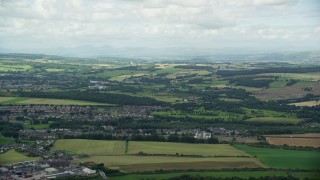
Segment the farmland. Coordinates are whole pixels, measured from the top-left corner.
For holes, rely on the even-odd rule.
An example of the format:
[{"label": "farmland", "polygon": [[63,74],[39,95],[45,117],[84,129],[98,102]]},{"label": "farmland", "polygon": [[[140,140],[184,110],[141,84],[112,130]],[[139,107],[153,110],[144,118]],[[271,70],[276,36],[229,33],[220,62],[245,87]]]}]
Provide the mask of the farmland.
[{"label": "farmland", "polygon": [[243,145],[235,145],[235,147],[246,152],[247,153],[255,157],[263,163],[268,166],[274,168],[287,169],[291,168],[292,169],[320,169],[319,159],[320,157],[320,153],[312,151],[292,150],[285,149],[271,148],[254,147]]},{"label": "farmland", "polygon": [[[205,176],[229,177],[234,175],[239,177],[281,176],[312,177],[314,169],[320,169],[316,161],[319,159],[319,141],[315,138],[305,137],[307,133],[320,133],[320,126],[319,95],[319,64],[311,61],[306,64],[298,62],[276,62],[270,63],[241,61],[234,63],[205,60],[175,62],[170,60],[135,60],[123,58],[79,59],[75,58],[51,57],[39,55],[34,58],[12,55],[16,58],[0,58],[0,126],[0,146],[10,150],[12,145],[26,154],[43,153],[52,158],[66,158],[70,162],[78,165],[83,162],[104,163],[100,165],[129,175],[117,178],[155,178],[179,176],[185,173],[196,175],[190,170]],[[132,174],[144,172],[152,174]],[[8,151],[9,155],[18,152]],[[294,137],[282,137],[289,134]],[[21,159],[26,158],[20,154]],[[161,173],[156,171],[169,171]],[[31,147],[25,148],[26,144]]]}]

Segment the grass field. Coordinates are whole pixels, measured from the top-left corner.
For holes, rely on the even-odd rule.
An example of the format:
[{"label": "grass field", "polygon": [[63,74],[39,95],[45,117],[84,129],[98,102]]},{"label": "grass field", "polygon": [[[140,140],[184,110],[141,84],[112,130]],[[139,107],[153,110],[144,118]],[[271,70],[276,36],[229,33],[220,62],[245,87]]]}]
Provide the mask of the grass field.
[{"label": "grass field", "polygon": [[[197,176],[197,175],[209,177],[226,178],[236,177],[243,178],[248,179],[246,178],[252,177],[256,178],[268,176],[288,176],[286,175],[288,174],[283,171],[240,171],[232,172],[226,171],[228,172],[189,172],[173,173],[153,174],[134,174],[122,176],[114,177],[111,178],[111,180],[139,180],[144,179],[161,180],[179,176],[184,175],[190,175]],[[302,174],[298,177],[310,177],[303,174]]]},{"label": "grass field", "polygon": [[235,145],[235,147],[246,152],[251,155],[254,156],[263,163],[273,168],[292,169],[320,169],[320,152],[310,151],[296,150],[292,150],[273,148],[268,148],[252,147],[244,145]]},{"label": "grass field", "polygon": [[247,154],[229,145],[225,144],[193,144],[181,143],[159,142],[145,142],[133,141],[129,141],[128,155],[129,154],[137,154],[141,151],[148,154],[163,154],[174,155],[177,153],[187,155],[192,155],[213,156],[248,156]]},{"label": "grass field", "polygon": [[86,101],[75,100],[61,99],[57,99],[41,98],[37,98],[19,97],[0,97],[0,104],[41,104],[60,105],[110,105],[112,104],[94,102]]},{"label": "grass field", "polygon": [[248,121],[246,122],[257,123],[262,123],[266,124],[271,123],[288,124],[297,124],[301,122],[303,122],[303,120],[295,118],[291,118],[275,117],[254,117],[256,118],[251,118],[245,121]]},{"label": "grass field", "polygon": [[0,165],[12,163],[23,161],[32,160],[38,159],[36,158],[28,157],[23,154],[20,153],[14,150],[9,150],[8,152],[1,154],[0,155]]},{"label": "grass field", "polygon": [[90,155],[121,155],[125,154],[125,141],[113,141],[93,140],[72,139],[68,139],[70,140],[57,140],[54,145],[53,150],[64,150],[72,152],[77,154],[84,153]]}]

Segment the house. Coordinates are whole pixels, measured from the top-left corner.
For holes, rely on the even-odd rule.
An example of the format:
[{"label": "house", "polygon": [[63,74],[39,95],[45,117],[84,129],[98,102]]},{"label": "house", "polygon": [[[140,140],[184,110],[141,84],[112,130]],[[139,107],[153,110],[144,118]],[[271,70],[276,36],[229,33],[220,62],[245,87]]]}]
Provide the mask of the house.
[{"label": "house", "polygon": [[90,169],[86,167],[82,169],[83,170],[81,171],[87,175],[95,174],[96,172],[96,170],[94,170]]}]

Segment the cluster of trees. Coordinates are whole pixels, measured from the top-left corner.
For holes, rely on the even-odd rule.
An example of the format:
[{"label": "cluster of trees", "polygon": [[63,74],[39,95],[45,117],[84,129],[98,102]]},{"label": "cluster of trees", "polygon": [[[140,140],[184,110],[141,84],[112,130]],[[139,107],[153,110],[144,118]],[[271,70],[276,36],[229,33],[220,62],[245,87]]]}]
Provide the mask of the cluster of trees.
[{"label": "cluster of trees", "polygon": [[23,129],[23,126],[19,123],[13,123],[5,121],[0,121],[0,132],[3,136],[8,137],[10,137],[17,138],[19,134],[19,131]]},{"label": "cluster of trees", "polygon": [[256,87],[256,88],[267,87],[270,83],[274,81],[274,77],[266,76],[268,77],[264,76],[259,77],[259,79],[255,79],[258,77],[250,76],[251,77],[245,76],[247,77],[241,77],[229,78],[229,83],[241,86]]},{"label": "cluster of trees", "polygon": [[75,91],[53,92],[44,92],[34,91],[32,92],[22,92],[21,91],[20,96],[25,97],[29,97],[50,98],[65,99],[80,100],[91,101],[103,103],[107,103],[125,105],[153,105],[151,106],[158,105],[167,105],[167,103],[159,101],[156,100],[151,98],[145,97],[139,97],[122,94],[102,93],[98,91]]}]

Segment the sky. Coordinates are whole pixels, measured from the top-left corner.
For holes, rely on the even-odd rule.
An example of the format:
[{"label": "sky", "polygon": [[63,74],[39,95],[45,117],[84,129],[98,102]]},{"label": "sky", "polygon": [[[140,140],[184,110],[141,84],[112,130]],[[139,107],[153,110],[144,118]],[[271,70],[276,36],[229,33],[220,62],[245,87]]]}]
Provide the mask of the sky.
[{"label": "sky", "polygon": [[315,0],[0,0],[0,48],[15,51],[32,50],[36,52],[45,49],[65,49],[79,47],[86,48],[111,48],[126,49],[130,48],[151,49],[172,49],[186,48],[192,50],[210,49],[230,52],[234,50],[252,52],[261,51],[265,52],[272,51],[301,51],[320,50],[320,0]]}]

